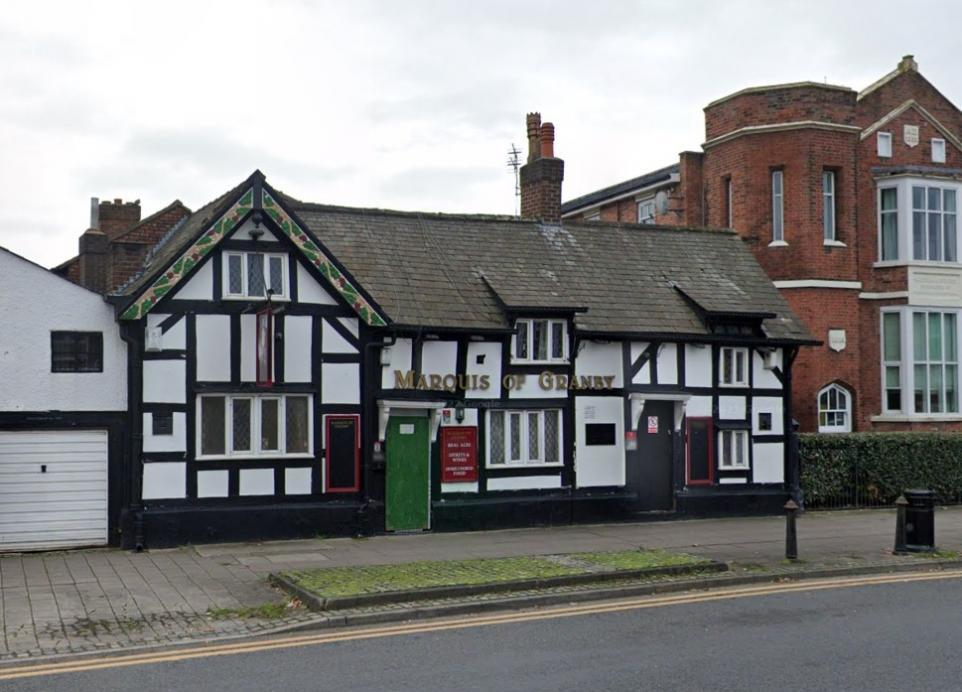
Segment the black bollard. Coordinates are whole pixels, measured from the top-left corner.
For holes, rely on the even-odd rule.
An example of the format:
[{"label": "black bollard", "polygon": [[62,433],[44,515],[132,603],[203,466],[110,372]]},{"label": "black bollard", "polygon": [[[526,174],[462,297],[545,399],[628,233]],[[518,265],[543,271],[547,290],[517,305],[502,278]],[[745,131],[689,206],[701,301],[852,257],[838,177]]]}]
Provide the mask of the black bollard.
[{"label": "black bollard", "polygon": [[895,502],[897,510],[896,527],[894,551],[895,554],[905,554],[909,552],[907,548],[906,539],[906,510],[909,504],[904,495],[900,495]]},{"label": "black bollard", "polygon": [[789,499],[784,508],[786,511],[786,533],[785,556],[786,560],[794,560],[798,559],[797,537],[796,524],[796,515],[799,508],[793,499]]}]

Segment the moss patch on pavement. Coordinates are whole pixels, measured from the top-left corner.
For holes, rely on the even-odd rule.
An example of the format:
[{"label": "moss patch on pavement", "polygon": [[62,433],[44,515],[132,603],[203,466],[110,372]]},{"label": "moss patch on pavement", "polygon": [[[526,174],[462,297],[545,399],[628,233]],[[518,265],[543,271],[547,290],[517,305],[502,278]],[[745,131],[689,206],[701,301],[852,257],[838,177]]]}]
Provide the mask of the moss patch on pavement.
[{"label": "moss patch on pavement", "polygon": [[626,550],[622,551],[577,553],[568,556],[574,560],[617,570],[629,570],[700,564],[707,562],[705,558],[679,553],[673,553],[662,550]]},{"label": "moss patch on pavement", "polygon": [[445,561],[424,561],[399,564],[329,568],[285,572],[283,576],[302,588],[326,599],[451,586],[470,586],[627,570],[708,563],[705,559],[662,551],[625,550],[621,551]]},{"label": "moss patch on pavement", "polygon": [[215,620],[236,619],[260,619],[271,620],[283,618],[290,614],[291,603],[266,603],[258,606],[234,608],[213,608],[208,610],[208,616]]}]

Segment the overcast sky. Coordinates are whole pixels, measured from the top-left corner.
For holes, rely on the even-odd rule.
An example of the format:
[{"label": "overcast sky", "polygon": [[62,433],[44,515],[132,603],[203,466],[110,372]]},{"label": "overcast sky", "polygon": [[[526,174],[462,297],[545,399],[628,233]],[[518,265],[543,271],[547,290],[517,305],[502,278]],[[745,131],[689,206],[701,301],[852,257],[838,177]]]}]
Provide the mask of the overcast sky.
[{"label": "overcast sky", "polygon": [[195,209],[261,168],[274,186],[302,199],[326,203],[435,211],[515,213],[514,182],[505,154],[512,142],[524,148],[524,113],[537,109],[557,127],[556,154],[566,161],[565,200],[675,161],[680,150],[697,149],[703,140],[702,106],[744,86],[815,79],[860,89],[895,67],[902,54],[914,53],[923,73],[952,100],[962,104],[962,72],[958,55],[962,6],[954,3],[834,2],[619,2],[433,1],[269,2],[33,2],[5,5],[0,17],[0,244],[49,267],[74,255],[78,237],[89,224],[89,197],[140,199],[145,217],[177,198]]}]

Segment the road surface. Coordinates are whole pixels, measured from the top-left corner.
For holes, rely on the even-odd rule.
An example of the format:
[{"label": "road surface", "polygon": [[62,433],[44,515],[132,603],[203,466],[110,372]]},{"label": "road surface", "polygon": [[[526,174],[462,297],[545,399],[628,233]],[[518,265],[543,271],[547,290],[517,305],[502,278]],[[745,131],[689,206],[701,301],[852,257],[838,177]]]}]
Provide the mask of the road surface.
[{"label": "road surface", "polygon": [[270,639],[127,655],[0,667],[0,690],[63,690],[100,692],[108,690],[204,690],[234,692],[249,690],[423,691],[432,690],[539,690],[588,692],[598,690],[885,690],[962,688],[962,663],[958,654],[962,632],[962,571],[949,573],[850,578],[842,580],[738,588],[722,592],[679,594],[540,610],[291,635]]}]

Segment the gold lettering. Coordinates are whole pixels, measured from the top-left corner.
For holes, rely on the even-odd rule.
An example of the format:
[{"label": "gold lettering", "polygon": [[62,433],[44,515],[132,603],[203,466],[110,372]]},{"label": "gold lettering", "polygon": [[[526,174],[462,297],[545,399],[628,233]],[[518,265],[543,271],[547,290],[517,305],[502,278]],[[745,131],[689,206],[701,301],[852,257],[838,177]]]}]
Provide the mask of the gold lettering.
[{"label": "gold lettering", "polygon": [[553,374],[549,371],[542,371],[539,376],[539,384],[543,390],[548,390],[552,389],[553,381]]},{"label": "gold lettering", "polygon": [[423,374],[418,377],[417,389],[424,390],[428,389],[427,380]]},{"label": "gold lettering", "polygon": [[452,374],[448,374],[443,377],[443,387],[446,391],[450,392],[454,392],[456,390],[458,383],[458,377]]},{"label": "gold lettering", "polygon": [[490,387],[490,376],[486,374],[480,375],[480,384],[479,389],[486,392]]},{"label": "gold lettering", "polygon": [[592,389],[592,380],[591,376],[580,376],[580,389]]},{"label": "gold lettering", "polygon": [[430,386],[428,387],[432,390],[440,390],[442,387],[442,379],[441,375],[437,374],[431,374],[429,377]]},{"label": "gold lettering", "polygon": [[394,373],[395,382],[394,387],[400,389],[415,389],[414,370],[408,370],[406,373],[399,370],[395,370]]},{"label": "gold lettering", "polygon": [[609,389],[613,388],[613,384],[616,376],[605,376],[603,377],[605,384],[605,388]]},{"label": "gold lettering", "polygon": [[603,378],[600,376],[593,376],[592,381],[592,389],[603,389]]},{"label": "gold lettering", "polygon": [[579,382],[578,376],[572,375],[569,380],[568,385],[568,390],[577,390],[581,389]]},{"label": "gold lettering", "polygon": [[568,380],[568,375],[560,374],[555,377],[555,390],[564,390],[568,388],[569,381]]},{"label": "gold lettering", "polygon": [[509,390],[513,389],[514,381],[514,375],[508,374],[502,377],[502,386]]}]

